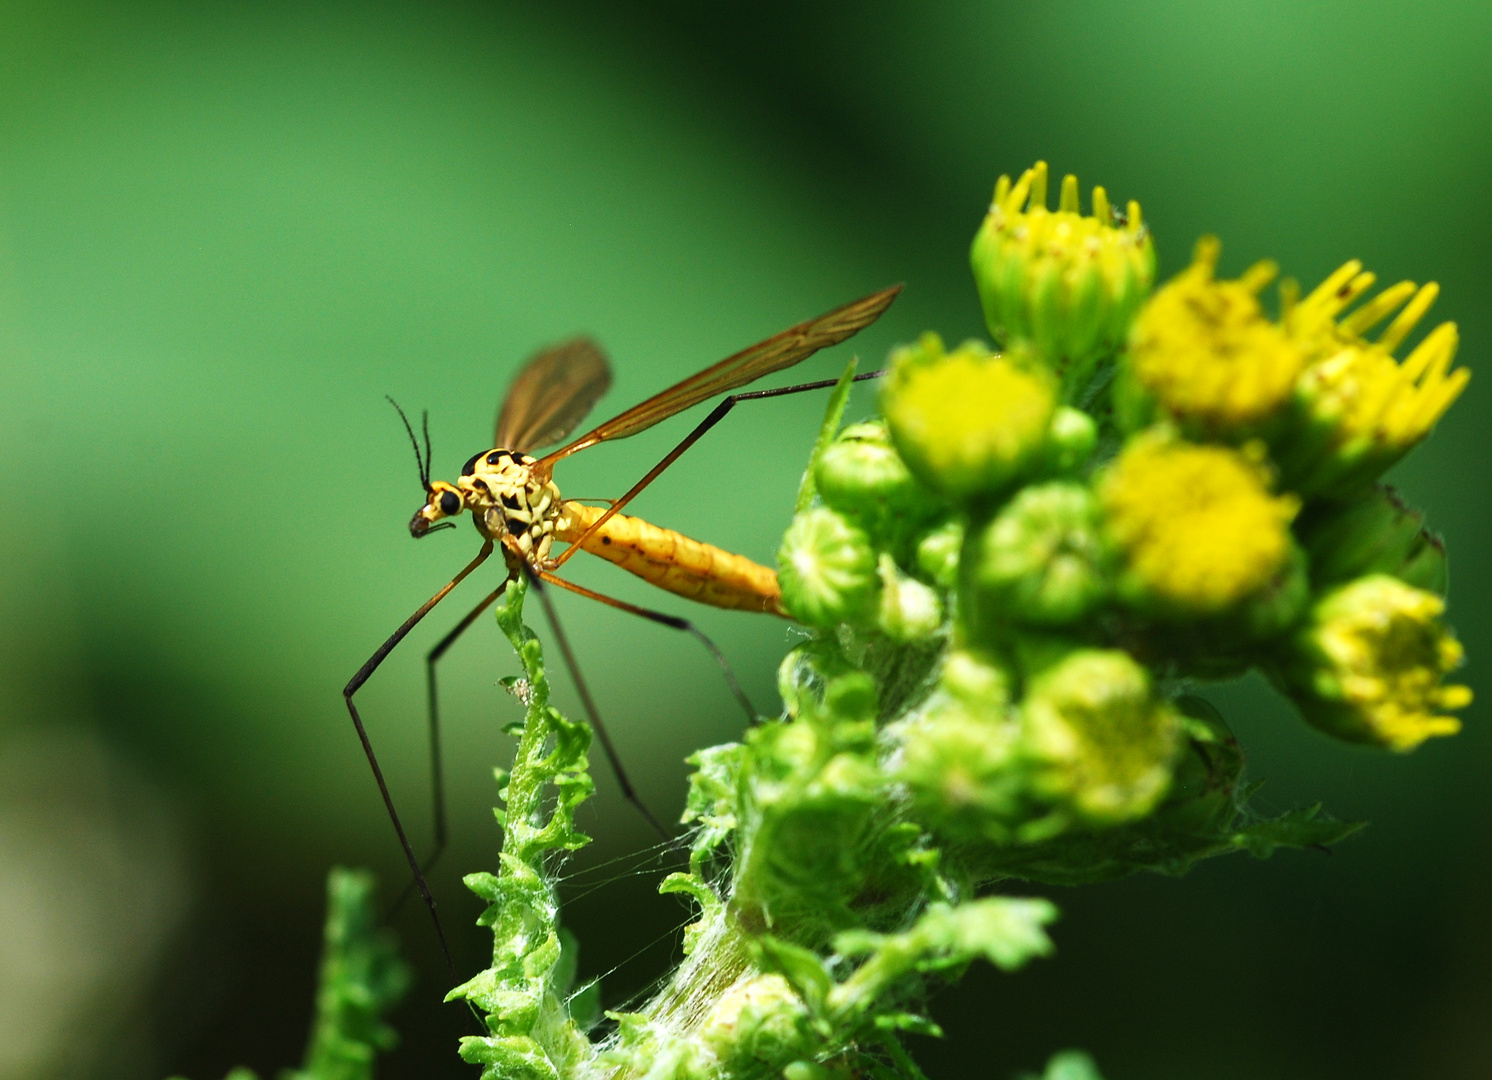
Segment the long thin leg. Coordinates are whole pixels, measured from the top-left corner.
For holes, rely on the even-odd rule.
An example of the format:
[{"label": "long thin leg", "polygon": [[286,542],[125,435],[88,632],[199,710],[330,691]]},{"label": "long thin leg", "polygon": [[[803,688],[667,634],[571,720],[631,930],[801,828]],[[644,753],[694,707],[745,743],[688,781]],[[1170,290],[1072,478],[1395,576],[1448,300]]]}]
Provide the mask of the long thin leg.
[{"label": "long thin leg", "polygon": [[430,912],[448,965],[454,974],[454,965],[436,909],[436,905],[398,815],[366,730],[352,698],[390,653],[424,617],[440,601],[489,557],[493,549],[492,541],[488,540],[483,545],[477,556],[443,588],[412,614],[375,652],[353,677],[343,691],[345,701],[381,795],[420,892]]},{"label": "long thin leg", "polygon": [[635,806],[663,840],[668,841],[674,839],[672,835],[649,810],[631,784],[580,670],[547,591],[536,572],[524,562],[524,567],[534,590],[539,596],[556,641],[593,728],[601,743],[624,797]]},{"label": "long thin leg", "polygon": [[443,853],[447,842],[447,820],[444,788],[437,685],[437,663],[458,638],[492,605],[503,592],[506,584],[485,597],[443,638],[427,653],[427,711],[432,772],[433,814],[435,837],[435,848],[421,866],[427,872],[432,869]]},{"label": "long thin leg", "polygon": [[687,619],[632,604],[597,592],[561,578],[551,573],[541,571],[540,576],[545,581],[591,599],[669,627],[689,633],[699,640],[710,653],[720,667],[732,693],[746,712],[749,724],[755,724],[758,719],[756,711],[742,689],[729,663],[721,650],[700,629]]},{"label": "long thin leg", "polygon": [[[437,687],[437,663],[448,649],[503,592],[506,583],[486,597],[463,618],[427,655],[427,718],[432,776],[432,793],[435,840],[434,848],[421,865],[422,873],[428,875],[442,856],[447,844],[447,815],[443,776],[443,759],[441,743]],[[391,910],[398,911],[416,889],[416,881],[412,878],[391,906]]]},{"label": "long thin leg", "polygon": [[[776,397],[835,386],[839,380],[823,380],[792,386],[730,395],[721,401],[703,421],[623,496],[617,500],[579,537],[563,552],[547,564],[546,569],[553,570],[561,566],[580,549],[584,540],[595,532],[612,516],[622,509],[707,432],[725,417],[738,402]],[[855,376],[852,381],[857,382],[879,377],[885,374],[884,369]]]}]

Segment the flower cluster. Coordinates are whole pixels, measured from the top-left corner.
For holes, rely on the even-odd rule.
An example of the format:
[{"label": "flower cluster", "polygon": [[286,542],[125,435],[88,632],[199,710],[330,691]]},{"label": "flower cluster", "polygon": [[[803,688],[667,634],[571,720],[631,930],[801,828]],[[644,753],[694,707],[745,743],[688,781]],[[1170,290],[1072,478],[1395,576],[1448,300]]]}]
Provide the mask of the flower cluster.
[{"label": "flower cluster", "polygon": [[[1271,674],[1312,724],[1343,738],[1403,750],[1458,728],[1448,712],[1468,703],[1468,690],[1441,684],[1462,653],[1443,622],[1444,548],[1379,478],[1429,431],[1467,382],[1467,371],[1452,369],[1455,327],[1439,326],[1400,362],[1393,355],[1434,301],[1437,287],[1400,283],[1365,301],[1375,278],[1351,261],[1303,298],[1288,280],[1273,318],[1259,299],[1278,268],[1259,262],[1234,281],[1216,277],[1220,245],[1209,237],[1198,244],[1192,265],[1146,298],[1154,256],[1136,204],[1121,219],[1097,187],[1091,217],[1080,216],[1076,178],[1065,178],[1059,211],[1046,209],[1044,163],[1012,182],[1003,177],[970,256],[996,348],[969,341],[951,350],[933,333],[895,354],[882,398],[883,420],[849,428],[816,464],[823,504],[800,514],[783,542],[782,580],[787,607],[806,624],[906,640],[910,624],[890,625],[897,598],[917,586],[933,591],[914,629],[949,635],[954,648],[915,718],[898,731],[912,792],[960,821],[969,805],[1001,806],[983,825],[989,836],[1028,835],[1062,821],[1141,818],[1163,797],[1187,728],[1168,700],[1185,681],[1258,668]],[[1081,699],[1062,738],[1041,735],[1054,686]],[[984,725],[977,754],[961,754],[971,715]],[[969,696],[969,665],[989,671],[974,682],[1000,690]],[[1107,705],[1084,679],[1115,694]],[[1145,747],[1151,769],[1128,759]],[[935,611],[950,613],[946,628],[932,625]],[[1376,341],[1363,336],[1393,316]]]}]

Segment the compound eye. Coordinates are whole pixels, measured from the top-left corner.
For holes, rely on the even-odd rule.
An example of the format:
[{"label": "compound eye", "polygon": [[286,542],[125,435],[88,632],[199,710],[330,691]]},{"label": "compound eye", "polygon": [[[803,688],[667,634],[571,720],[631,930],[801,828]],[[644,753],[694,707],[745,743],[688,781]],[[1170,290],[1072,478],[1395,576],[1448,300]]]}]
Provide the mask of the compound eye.
[{"label": "compound eye", "polygon": [[461,506],[461,500],[454,491],[446,490],[441,493],[439,500],[440,511],[447,516],[453,516],[459,513]]}]

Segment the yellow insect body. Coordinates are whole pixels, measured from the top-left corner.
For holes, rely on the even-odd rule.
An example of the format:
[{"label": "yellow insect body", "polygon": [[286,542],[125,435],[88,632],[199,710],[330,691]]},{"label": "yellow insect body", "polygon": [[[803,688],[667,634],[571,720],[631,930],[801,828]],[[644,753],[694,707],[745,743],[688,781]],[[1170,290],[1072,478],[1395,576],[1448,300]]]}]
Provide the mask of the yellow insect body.
[{"label": "yellow insect body", "polygon": [[[601,557],[671,593],[720,608],[763,612],[788,617],[781,603],[781,592],[775,572],[746,558],[628,515],[615,514],[580,544],[585,551]],[[567,501],[560,504],[560,511],[554,522],[553,539],[573,544],[606,511],[602,508]]]}]

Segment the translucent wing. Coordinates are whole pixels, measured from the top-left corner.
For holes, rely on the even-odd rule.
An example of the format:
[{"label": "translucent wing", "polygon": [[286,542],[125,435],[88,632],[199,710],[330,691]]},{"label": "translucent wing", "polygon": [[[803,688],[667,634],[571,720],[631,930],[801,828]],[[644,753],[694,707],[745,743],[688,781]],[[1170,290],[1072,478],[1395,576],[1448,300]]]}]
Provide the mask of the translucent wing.
[{"label": "translucent wing", "polygon": [[541,351],[530,360],[514,379],[505,397],[497,419],[494,445],[526,452],[534,448],[553,444],[566,437],[586,415],[611,384],[610,368],[599,346],[589,338],[576,338]]},{"label": "translucent wing", "polygon": [[800,362],[818,350],[842,342],[877,319],[901,291],[897,285],[837,308],[819,317],[797,325],[721,361],[598,426],[589,433],[542,459],[546,465],[597,443],[632,436],[700,402]]}]

